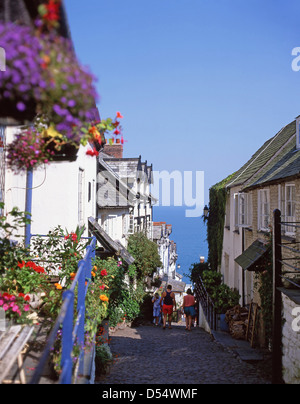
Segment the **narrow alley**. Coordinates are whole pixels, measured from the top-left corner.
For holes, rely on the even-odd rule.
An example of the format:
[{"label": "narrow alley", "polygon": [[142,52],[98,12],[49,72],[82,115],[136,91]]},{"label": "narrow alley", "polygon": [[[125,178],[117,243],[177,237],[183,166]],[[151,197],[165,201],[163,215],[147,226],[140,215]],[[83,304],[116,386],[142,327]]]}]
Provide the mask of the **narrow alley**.
[{"label": "narrow alley", "polygon": [[182,384],[269,384],[268,380],[263,377],[262,372],[252,365],[242,361],[235,357],[234,353],[223,348],[220,344],[213,340],[212,336],[200,328],[196,328],[189,332],[185,331],[185,326],[176,324],[170,329],[163,330],[159,327],[143,326],[135,328],[127,328],[117,331],[112,335],[110,347],[115,359],[108,375],[101,378],[96,384]]}]

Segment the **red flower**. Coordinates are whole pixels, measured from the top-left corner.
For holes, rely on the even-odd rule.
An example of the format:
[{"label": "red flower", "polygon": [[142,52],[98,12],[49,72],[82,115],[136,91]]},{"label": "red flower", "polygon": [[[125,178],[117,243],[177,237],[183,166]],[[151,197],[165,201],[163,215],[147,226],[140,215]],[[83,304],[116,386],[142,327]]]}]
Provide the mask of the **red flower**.
[{"label": "red flower", "polygon": [[106,269],[103,269],[101,272],[101,276],[107,276],[107,272]]},{"label": "red flower", "polygon": [[99,154],[99,152],[95,149],[91,149],[93,150],[87,150],[86,155],[89,155],[93,157],[94,156],[98,156]]},{"label": "red flower", "polygon": [[48,4],[45,5],[47,12],[44,16],[43,18],[48,21],[50,22],[54,21],[55,22],[59,20],[60,5],[60,1],[52,0],[50,0]]},{"label": "red flower", "polygon": [[79,241],[77,240],[78,238],[76,233],[72,233],[71,236],[73,242]]},{"label": "red flower", "polygon": [[23,260],[22,263],[18,263],[18,267],[20,268],[24,268],[25,264],[25,263]]},{"label": "red flower", "polygon": [[30,301],[30,296],[26,295],[24,298],[25,301]]},{"label": "red flower", "polygon": [[120,112],[117,112],[116,117],[122,119],[123,117]]}]

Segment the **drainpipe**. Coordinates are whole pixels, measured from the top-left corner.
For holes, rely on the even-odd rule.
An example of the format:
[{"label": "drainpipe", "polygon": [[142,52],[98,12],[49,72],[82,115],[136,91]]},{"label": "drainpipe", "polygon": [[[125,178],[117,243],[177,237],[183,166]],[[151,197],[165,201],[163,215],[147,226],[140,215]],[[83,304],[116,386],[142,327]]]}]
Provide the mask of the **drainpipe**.
[{"label": "drainpipe", "polygon": [[[245,271],[242,267],[242,307],[245,307]],[[246,251],[245,250],[245,229],[243,226],[242,231],[242,252]]]},{"label": "drainpipe", "polygon": [[31,222],[32,204],[32,200],[33,180],[33,169],[28,169],[27,171],[26,186],[26,203],[25,207],[26,215],[26,219],[30,220],[30,222],[25,225],[25,247],[28,248],[30,247],[31,233]]}]

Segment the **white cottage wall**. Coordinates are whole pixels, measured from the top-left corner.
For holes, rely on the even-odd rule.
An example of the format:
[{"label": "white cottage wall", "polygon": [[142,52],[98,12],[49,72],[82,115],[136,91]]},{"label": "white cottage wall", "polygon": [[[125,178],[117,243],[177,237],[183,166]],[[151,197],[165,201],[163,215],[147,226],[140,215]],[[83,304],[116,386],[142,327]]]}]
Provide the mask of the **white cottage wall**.
[{"label": "white cottage wall", "polygon": [[[78,156],[76,162],[52,162],[44,167],[34,170],[33,179],[32,204],[32,234],[47,234],[50,230],[59,225],[70,232],[75,230],[78,225],[85,226],[85,236],[87,236],[88,217],[91,216],[95,217],[96,207],[96,172],[97,162],[95,158],[86,155],[87,147],[81,147],[78,152]],[[5,195],[5,208],[7,212],[16,206],[22,211],[25,211],[26,191],[26,173],[15,173],[7,169],[6,172]],[[8,144],[12,139],[17,129],[11,127],[6,129],[6,136]],[[82,181],[81,188],[79,179],[80,175]]]}]

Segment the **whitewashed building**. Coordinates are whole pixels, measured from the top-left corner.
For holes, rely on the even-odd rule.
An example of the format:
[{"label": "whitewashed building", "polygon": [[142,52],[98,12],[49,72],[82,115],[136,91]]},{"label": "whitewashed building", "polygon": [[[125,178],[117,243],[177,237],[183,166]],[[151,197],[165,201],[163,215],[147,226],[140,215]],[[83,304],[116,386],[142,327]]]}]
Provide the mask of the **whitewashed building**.
[{"label": "whitewashed building", "polygon": [[54,161],[44,166],[33,171],[33,186],[31,191],[27,189],[26,176],[26,172],[13,173],[5,164],[5,159],[4,146],[12,141],[15,135],[18,131],[18,127],[12,126],[4,127],[3,125],[0,129],[1,134],[0,151],[0,176],[1,180],[0,185],[1,189],[0,193],[1,201],[5,203],[5,212],[11,211],[13,207],[18,207],[21,211],[25,211],[26,203],[26,192],[32,191],[32,218],[31,233],[36,234],[45,235],[52,229],[58,225],[70,232],[75,230],[77,226],[85,227],[85,236],[88,236],[88,217],[91,216],[95,217],[96,211],[96,191],[97,169],[97,158],[86,155],[89,146],[79,148],[76,161]]},{"label": "whitewashed building", "polygon": [[150,188],[152,180],[152,166],[148,166],[147,162],[142,162],[141,157],[135,158],[123,158],[123,145],[119,144],[113,144],[105,146],[99,157],[98,179],[97,192],[97,218],[98,222],[111,238],[115,240],[119,240],[123,246],[127,247],[127,240],[130,234],[141,231],[145,232],[151,241],[153,237],[152,230],[152,217],[153,205],[156,201],[152,196],[150,192]]},{"label": "whitewashed building", "polygon": [[164,222],[153,222],[153,241],[157,242],[160,258],[162,263],[162,267],[157,269],[156,276],[162,278],[166,277],[170,279],[181,281],[182,277],[176,272],[176,267],[178,256],[176,243],[169,238],[172,232],[172,225],[169,225]]}]

